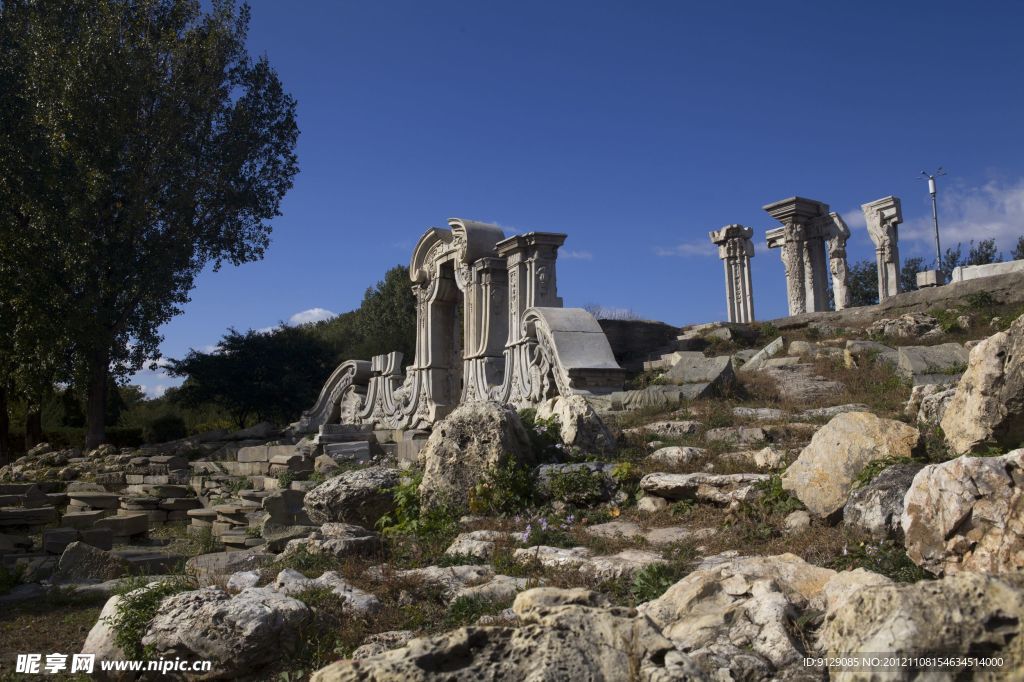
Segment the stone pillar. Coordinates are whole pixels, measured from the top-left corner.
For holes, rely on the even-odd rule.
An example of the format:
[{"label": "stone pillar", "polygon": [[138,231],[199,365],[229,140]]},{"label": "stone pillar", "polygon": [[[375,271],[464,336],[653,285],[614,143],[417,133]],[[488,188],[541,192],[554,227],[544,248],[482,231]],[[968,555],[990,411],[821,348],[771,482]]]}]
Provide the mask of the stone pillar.
[{"label": "stone pillar", "polygon": [[467,307],[473,314],[464,320],[466,342],[464,352],[464,374],[462,402],[487,399],[487,387],[500,383],[502,379],[504,362],[504,347],[508,334],[508,274],[505,260],[497,257],[480,258],[472,265],[471,284],[466,293]]},{"label": "stone pillar", "polygon": [[562,307],[562,300],[557,293],[556,261],[558,248],[565,242],[566,234],[533,232],[507,238],[496,245],[497,255],[505,260],[508,274],[508,347],[517,343],[523,339],[522,324],[523,314],[529,307]]},{"label": "stone pillar", "polygon": [[829,214],[827,221],[822,221],[825,225],[827,245],[828,245],[829,267],[832,274],[833,290],[833,296],[836,310],[841,310],[849,307],[851,302],[851,295],[848,282],[848,264],[846,254],[846,244],[850,234],[849,229],[839,214],[833,212]]},{"label": "stone pillar", "polygon": [[898,248],[898,224],[902,222],[901,204],[898,197],[888,196],[862,205],[862,210],[865,216],[869,235],[876,247],[877,271],[878,269],[879,302],[883,301],[901,292],[902,288],[900,280],[900,262]]},{"label": "stone pillar", "polygon": [[828,237],[823,220],[829,217],[828,204],[800,197],[792,197],[764,206],[764,210],[782,223],[782,227],[768,231],[767,235],[769,248],[780,248],[787,279],[787,295],[790,315],[828,310],[828,261],[825,250],[825,242]]},{"label": "stone pillar", "polygon": [[729,322],[749,323],[754,321],[754,314],[750,270],[750,259],[755,254],[752,241],[753,229],[736,224],[725,226],[718,230],[709,232],[709,239],[718,246],[719,257],[723,262],[725,274],[728,317]]}]

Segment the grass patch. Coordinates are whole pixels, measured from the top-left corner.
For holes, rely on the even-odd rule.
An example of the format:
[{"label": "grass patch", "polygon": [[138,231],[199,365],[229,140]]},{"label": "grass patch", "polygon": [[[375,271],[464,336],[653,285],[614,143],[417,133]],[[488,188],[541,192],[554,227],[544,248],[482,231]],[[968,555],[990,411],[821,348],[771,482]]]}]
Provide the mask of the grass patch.
[{"label": "grass patch", "polygon": [[487,615],[495,615],[512,606],[512,599],[492,600],[476,597],[463,596],[455,599],[448,608],[444,618],[444,624],[446,628],[456,628],[474,624],[481,617]]},{"label": "grass patch", "polygon": [[884,575],[896,582],[909,583],[932,578],[929,574],[910,560],[901,544],[888,540],[879,541],[863,540],[844,549],[844,553],[829,562],[828,567],[837,570],[851,570],[857,568],[863,568]]},{"label": "grass patch", "polygon": [[667,552],[670,557],[668,563],[662,564],[652,564],[642,569],[635,574],[630,589],[631,596],[635,603],[639,604],[656,599],[666,592],[670,587],[689,574],[693,562],[697,556],[695,548],[689,544],[680,544]]},{"label": "grass patch", "polygon": [[886,457],[881,459],[870,462],[864,467],[853,482],[851,492],[861,488],[869,484],[880,474],[885,470],[891,467],[899,464],[908,463],[912,461],[906,458],[900,457]]}]

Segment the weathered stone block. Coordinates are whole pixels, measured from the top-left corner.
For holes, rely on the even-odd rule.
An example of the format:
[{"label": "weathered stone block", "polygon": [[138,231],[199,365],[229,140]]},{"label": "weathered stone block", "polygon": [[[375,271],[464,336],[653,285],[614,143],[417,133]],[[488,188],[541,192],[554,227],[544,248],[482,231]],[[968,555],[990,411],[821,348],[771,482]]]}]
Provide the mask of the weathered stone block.
[{"label": "weathered stone block", "polygon": [[35,526],[47,525],[58,522],[58,515],[56,509],[52,507],[28,508],[12,507],[0,508],[0,527]]},{"label": "weathered stone block", "polygon": [[78,539],[79,531],[73,528],[56,528],[43,530],[42,539],[43,550],[52,554],[61,554],[67,546]]},{"label": "weathered stone block", "polygon": [[110,528],[115,537],[128,537],[145,533],[149,530],[149,517],[144,513],[131,513],[127,514],[107,517],[96,522],[95,527],[99,528],[103,527]]}]

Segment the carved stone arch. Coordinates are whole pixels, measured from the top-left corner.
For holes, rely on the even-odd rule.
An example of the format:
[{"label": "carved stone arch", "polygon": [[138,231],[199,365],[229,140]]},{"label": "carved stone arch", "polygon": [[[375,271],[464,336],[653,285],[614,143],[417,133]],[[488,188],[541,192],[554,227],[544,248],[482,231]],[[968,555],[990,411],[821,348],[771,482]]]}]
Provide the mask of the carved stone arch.
[{"label": "carved stone arch", "polygon": [[325,382],[313,407],[303,413],[299,421],[292,425],[293,432],[300,434],[316,432],[321,426],[338,420],[341,404],[349,391],[365,392],[371,373],[371,362],[361,360],[349,360],[340,364]]},{"label": "carved stone arch", "polygon": [[412,282],[420,284],[428,282],[436,273],[434,261],[439,250],[453,241],[453,235],[451,230],[433,227],[427,230],[417,243],[410,262],[409,274]]},{"label": "carved stone arch", "polygon": [[478,259],[495,255],[497,243],[505,239],[505,235],[501,228],[496,225],[451,217],[448,222],[453,238],[459,248],[458,259],[465,264],[472,264]]}]

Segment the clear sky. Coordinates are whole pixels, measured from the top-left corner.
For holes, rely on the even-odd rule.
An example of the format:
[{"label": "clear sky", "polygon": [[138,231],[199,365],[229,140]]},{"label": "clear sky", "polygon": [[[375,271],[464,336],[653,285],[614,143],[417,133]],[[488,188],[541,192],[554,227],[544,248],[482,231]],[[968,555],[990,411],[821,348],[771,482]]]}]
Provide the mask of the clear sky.
[{"label": "clear sky", "polygon": [[[793,194],[818,199],[844,215],[852,231],[850,260],[874,257],[859,206],[890,193],[902,198],[901,256],[932,254],[930,203],[920,171],[945,165],[950,175],[940,179],[940,219],[944,244],[993,236],[1005,251],[1024,229],[1024,2],[722,2],[531,1],[502,2],[253,0],[250,52],[266,55],[298,102],[300,172],[275,224],[271,246],[264,261],[202,275],[184,314],[164,327],[163,354],[173,357],[214,344],[227,327],[258,328],[350,310],[391,265],[409,261],[412,247],[427,228],[457,217],[497,223],[511,231],[557,231],[569,234],[559,261],[559,288],[567,307],[594,303],[677,324],[725,318],[723,271],[706,233],[728,223],[741,223],[755,228],[754,295],[758,319],[784,316],[787,307],[780,255],[764,246],[764,231],[778,225],[760,207]],[[173,381],[145,371],[136,378],[153,395]]]}]

